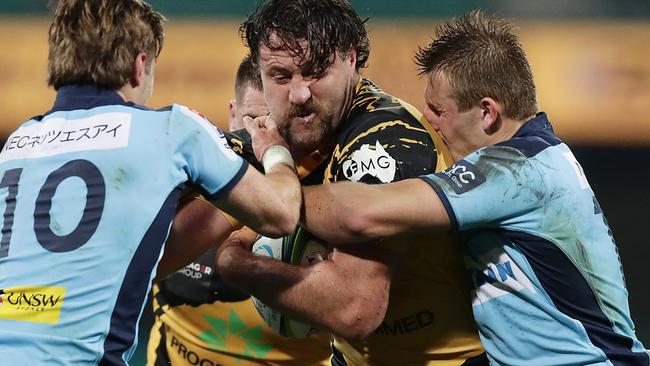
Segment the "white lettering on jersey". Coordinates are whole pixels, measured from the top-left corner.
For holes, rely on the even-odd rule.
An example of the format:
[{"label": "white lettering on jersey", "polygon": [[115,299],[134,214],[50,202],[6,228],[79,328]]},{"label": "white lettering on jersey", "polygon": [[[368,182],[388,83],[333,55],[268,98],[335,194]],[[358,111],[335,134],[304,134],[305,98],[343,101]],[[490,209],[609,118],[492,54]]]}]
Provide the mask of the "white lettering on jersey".
[{"label": "white lettering on jersey", "polygon": [[376,177],[383,183],[388,183],[394,180],[396,169],[396,161],[388,154],[380,143],[376,140],[375,148],[371,149],[369,144],[365,144],[358,150],[354,152],[350,158],[344,162],[342,166],[345,177],[352,181],[358,181],[363,178],[366,174]]},{"label": "white lettering on jersey", "polygon": [[460,165],[453,165],[446,174],[451,177],[456,175],[460,181],[465,184],[468,184],[476,179],[476,175],[472,172],[467,170],[466,166]]},{"label": "white lettering on jersey", "polygon": [[566,160],[570,163],[574,170],[579,181],[580,186],[583,190],[589,188],[589,184],[583,170],[581,166],[574,156],[571,152],[565,152],[562,154]]},{"label": "white lettering on jersey", "polygon": [[484,303],[501,296],[527,290],[535,294],[536,290],[528,277],[506,253],[501,253],[498,257],[493,253],[486,253],[481,259],[469,264],[472,269],[472,278],[474,286],[472,300],[472,305],[478,305]]},{"label": "white lettering on jersey", "polygon": [[217,144],[220,150],[229,160],[234,161],[238,158],[237,154],[230,148],[223,132],[220,130],[204,117],[185,106],[179,106],[181,112],[196,121],[214,140]]},{"label": "white lettering on jersey", "polygon": [[38,158],[72,152],[91,150],[104,150],[122,148],[128,146],[132,115],[129,113],[114,112],[95,115],[81,119],[45,118],[43,122],[20,128],[9,137],[0,155],[0,162],[18,159],[25,159]]}]

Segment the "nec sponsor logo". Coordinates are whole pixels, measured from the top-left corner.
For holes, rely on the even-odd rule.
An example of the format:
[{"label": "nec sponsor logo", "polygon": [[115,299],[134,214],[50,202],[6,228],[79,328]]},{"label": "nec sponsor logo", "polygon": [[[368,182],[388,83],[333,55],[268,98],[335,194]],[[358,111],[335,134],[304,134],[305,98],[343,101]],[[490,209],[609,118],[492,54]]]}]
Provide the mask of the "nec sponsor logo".
[{"label": "nec sponsor logo", "polygon": [[485,178],[475,166],[466,160],[461,160],[443,172],[436,174],[436,175],[442,178],[449,183],[454,191],[458,194],[464,193],[476,187],[485,182]]},{"label": "nec sponsor logo", "polygon": [[3,319],[32,322],[49,323],[58,323],[61,309],[66,290],[62,287],[50,287],[27,286],[23,287],[8,288],[0,290],[0,318]]},{"label": "nec sponsor logo", "polygon": [[386,183],[393,181],[396,173],[396,161],[388,154],[380,143],[377,140],[373,149],[371,149],[371,145],[367,144],[362,145],[360,149],[354,152],[349,159],[344,162],[342,166],[343,172],[346,178],[352,181],[359,181],[366,175],[370,175],[379,179],[381,182]]},{"label": "nec sponsor logo", "polygon": [[472,304],[478,305],[508,294],[511,294],[527,290],[535,294],[536,290],[528,277],[506,253],[501,253],[495,261],[495,255],[485,255],[484,258],[492,258],[486,261],[476,260],[469,263],[472,268],[472,281],[474,286]]}]

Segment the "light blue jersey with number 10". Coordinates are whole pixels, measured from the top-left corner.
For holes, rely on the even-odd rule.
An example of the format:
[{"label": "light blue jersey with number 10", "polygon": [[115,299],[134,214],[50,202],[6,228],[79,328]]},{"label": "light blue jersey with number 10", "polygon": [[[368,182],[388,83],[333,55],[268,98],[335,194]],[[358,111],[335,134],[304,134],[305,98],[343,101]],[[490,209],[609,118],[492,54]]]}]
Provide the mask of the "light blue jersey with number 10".
[{"label": "light blue jersey with number 10", "polygon": [[0,246],[0,365],[124,365],[132,355],[137,337],[137,326],[148,290],[175,212],[182,185],[195,185],[212,199],[226,192],[241,178],[248,165],[229,149],[222,133],[201,116],[183,106],[176,105],[156,111],[125,102],[114,92],[87,86],[68,86],[60,89],[53,110],[24,124],[9,137],[0,155],[0,212],[3,216]]}]

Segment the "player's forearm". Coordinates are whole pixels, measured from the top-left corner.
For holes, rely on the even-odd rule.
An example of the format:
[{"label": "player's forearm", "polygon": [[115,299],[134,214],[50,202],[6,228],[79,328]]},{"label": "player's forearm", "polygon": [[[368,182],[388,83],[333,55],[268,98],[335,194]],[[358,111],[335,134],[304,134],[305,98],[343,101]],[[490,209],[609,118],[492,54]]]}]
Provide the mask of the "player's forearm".
[{"label": "player's forearm", "polygon": [[299,182],[293,169],[287,165],[281,163],[269,169],[269,174],[265,177],[254,169],[249,167],[239,183],[232,188],[226,196],[213,201],[215,205],[239,220],[242,224],[265,236],[275,238],[290,234],[295,228],[298,222],[302,196]]},{"label": "player's forearm", "polygon": [[450,219],[440,199],[432,188],[420,179],[408,179],[400,182],[380,185],[369,185],[352,182],[344,182],[326,185],[303,187],[304,207],[300,222],[312,233],[326,241],[339,244],[363,242],[398,235],[410,235],[416,233],[448,230],[450,226]]},{"label": "player's forearm", "polygon": [[[307,229],[318,237],[328,242],[335,243],[357,243],[379,238],[380,229],[373,223],[372,200],[376,199],[373,186],[350,182],[343,182],[334,184],[303,187],[304,207],[301,218],[301,222]],[[382,223],[386,227],[386,222]]]},{"label": "player's forearm", "polygon": [[232,233],[233,227],[224,214],[202,198],[192,198],[180,206],[173,221],[171,229],[165,245],[164,253],[158,265],[155,281],[159,280],[190,263],[211,248],[220,244]]},{"label": "player's forearm", "polygon": [[302,203],[302,192],[299,180],[295,173],[294,168],[284,164],[277,164],[266,173],[270,189],[269,196],[275,200],[277,209],[270,213],[267,221],[273,222],[280,219],[284,223],[282,226],[283,232],[292,232],[298,224]]},{"label": "player's forearm", "polygon": [[[219,258],[217,265],[224,280],[253,295],[275,310],[295,319],[305,322],[343,337],[353,339],[363,339],[379,326],[384,317],[388,301],[389,283],[387,272],[377,276],[366,274],[362,277],[341,274],[332,261],[324,261],[310,267],[300,267],[268,258],[256,256],[242,248],[229,248],[230,253],[223,253]],[[387,271],[386,267],[378,266],[382,270]]]}]

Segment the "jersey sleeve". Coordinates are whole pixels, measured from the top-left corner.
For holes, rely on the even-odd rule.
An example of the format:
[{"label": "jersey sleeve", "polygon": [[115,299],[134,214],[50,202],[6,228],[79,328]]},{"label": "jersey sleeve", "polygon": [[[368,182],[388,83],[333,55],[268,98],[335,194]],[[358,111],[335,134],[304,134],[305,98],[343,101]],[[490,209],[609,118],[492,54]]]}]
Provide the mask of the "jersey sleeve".
[{"label": "jersey sleeve", "polygon": [[415,119],[411,120],[400,118],[394,114],[382,114],[378,113],[356,123],[354,128],[350,130],[339,144],[334,154],[334,171],[330,173],[339,181],[349,180],[372,184],[387,183],[434,172],[436,164],[436,152],[434,144],[429,134]]},{"label": "jersey sleeve", "polygon": [[189,177],[189,184],[200,187],[205,193],[207,199],[215,199],[229,191],[243,176],[249,164],[235,153],[229,145],[224,133],[204,117],[184,106],[174,105],[171,116],[170,131],[179,141],[178,151],[176,155]]},{"label": "jersey sleeve", "polygon": [[494,146],[482,149],[457,162],[443,172],[421,176],[423,180],[430,184],[440,198],[448,213],[453,230],[469,230],[477,228],[512,228],[526,226],[524,221],[531,219],[531,214],[546,197],[546,186],[543,176],[530,160],[517,150],[509,147],[498,147]]}]

